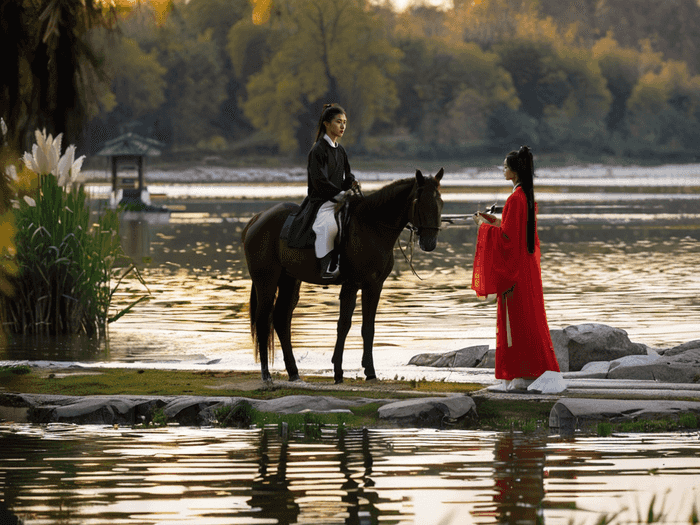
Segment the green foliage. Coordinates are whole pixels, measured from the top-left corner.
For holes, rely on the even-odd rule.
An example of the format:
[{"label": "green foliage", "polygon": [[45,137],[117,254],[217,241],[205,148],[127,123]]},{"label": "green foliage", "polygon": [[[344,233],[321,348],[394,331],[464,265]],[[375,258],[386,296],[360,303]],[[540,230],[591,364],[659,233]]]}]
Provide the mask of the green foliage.
[{"label": "green foliage", "polygon": [[[265,48],[270,50],[263,59],[260,70],[248,78],[243,108],[246,116],[256,128],[270,132],[283,152],[307,151],[323,102],[339,102],[348,111],[350,124],[345,144],[360,141],[376,121],[388,121],[398,103],[395,85],[391,77],[398,71],[399,51],[389,44],[377,19],[356,0],[287,0],[280,3],[276,16],[265,25]],[[246,61],[242,56],[262,35],[245,20],[229,37],[237,45],[229,46],[232,61],[240,69]]]},{"label": "green foliage", "polygon": [[696,415],[692,413],[684,413],[679,416],[679,426],[689,429],[698,429],[698,419]]},{"label": "green foliage", "polygon": [[248,401],[241,401],[232,406],[230,405],[218,408],[213,412],[218,423],[222,427],[249,428],[252,424],[258,413]]},{"label": "green foliage", "polygon": [[7,365],[0,367],[0,371],[4,372],[8,372],[15,375],[25,375],[31,373],[31,368],[26,365]]},{"label": "green foliage", "polygon": [[[266,13],[255,12],[257,4],[248,0],[195,0],[174,3],[166,20],[155,4],[139,4],[121,24],[124,36],[103,47],[111,92],[102,93],[100,121],[90,128],[107,134],[107,122],[123,122],[138,118],[160,138],[181,150],[226,153],[307,153],[323,102],[339,102],[348,112],[349,126],[343,143],[356,151],[386,158],[461,158],[488,155],[526,143],[544,152],[578,153],[592,159],[600,155],[644,156],[695,155],[695,130],[700,122],[698,75],[700,71],[700,7],[695,0],[681,0],[673,4],[643,0],[632,11],[624,0],[587,0],[575,6],[555,1],[496,0],[457,3],[445,10],[417,5],[400,14],[363,0],[280,0]],[[252,144],[250,138],[255,131],[266,139]]]},{"label": "green foliage", "polygon": [[18,274],[12,281],[15,296],[5,300],[9,329],[16,333],[40,333],[44,334],[83,333],[90,335],[104,332],[107,323],[117,319],[126,313],[137,303],[148,298],[142,297],[110,318],[109,311],[111,300],[122,278],[132,271],[139,272],[133,264],[124,270],[114,286],[112,282],[115,270],[124,260],[119,234],[119,221],[117,213],[107,210],[93,226],[90,211],[86,203],[86,195],[82,187],[70,192],[64,190],[53,175],[42,175],[36,201],[20,200],[16,215],[17,232],[16,237]]},{"label": "green foliage", "polygon": [[6,57],[0,89],[0,98],[3,102],[0,112],[10,130],[8,141],[11,149],[24,150],[24,142],[37,127],[48,127],[51,133],[63,132],[69,141],[75,141],[95,104],[96,85],[101,71],[101,61],[96,55],[87,38],[91,30],[98,27],[113,29],[119,3],[94,0],[64,0],[56,2],[39,2],[32,0],[18,0],[0,3],[0,17],[7,28],[12,27],[15,31],[3,30],[0,34],[0,45]]},{"label": "green foliage", "polygon": [[608,437],[612,435],[613,429],[612,424],[607,421],[600,421],[597,425],[597,435],[604,437]]},{"label": "green foliage", "polygon": [[520,102],[510,76],[506,70],[501,67],[498,55],[482,51],[476,44],[470,43],[447,46],[440,42],[418,41],[404,41],[401,46],[404,53],[397,81],[402,102],[398,112],[398,121],[409,129],[419,133],[426,138],[425,146],[445,151],[459,147],[466,142],[477,142],[486,138],[488,131],[488,120],[501,108],[517,110]]},{"label": "green foliage", "polygon": [[144,53],[137,42],[131,39],[125,38],[118,39],[111,37],[101,45],[116,47],[107,55],[109,59],[106,67],[111,77],[111,90],[120,109],[128,108],[133,118],[139,118],[148,113],[155,110],[165,102],[165,93],[166,83],[164,77],[167,71],[158,61],[158,57],[154,50],[148,53]]},{"label": "green foliage", "polygon": [[627,109],[631,136],[636,140],[640,148],[652,148],[667,147],[672,149],[693,148],[697,140],[696,132],[700,121],[700,76],[691,76],[685,64],[677,62],[665,62],[658,73],[650,72],[642,76],[634,88],[627,102]]},{"label": "green foliage", "polygon": [[608,421],[599,421],[596,427],[596,432],[598,436],[607,437],[616,432],[630,433],[671,432],[683,430],[693,430],[698,428],[698,419],[696,415],[692,413],[681,413],[677,419],[666,418],[650,420],[646,419],[635,420],[612,423]]},{"label": "green foliage", "polygon": [[167,426],[169,419],[162,408],[157,408],[152,411],[151,417],[151,421],[153,425],[161,427]]}]

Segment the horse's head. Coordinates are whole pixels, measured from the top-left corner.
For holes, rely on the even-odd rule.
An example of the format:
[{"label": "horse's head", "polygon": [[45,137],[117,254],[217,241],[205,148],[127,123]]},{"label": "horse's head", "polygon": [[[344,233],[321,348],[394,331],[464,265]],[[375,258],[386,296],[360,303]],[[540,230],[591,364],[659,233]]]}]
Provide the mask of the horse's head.
[{"label": "horse's head", "polygon": [[424,251],[431,251],[435,249],[441,225],[441,217],[443,202],[440,193],[440,182],[445,171],[442,167],[435,176],[424,177],[420,170],[416,170],[417,187],[411,208],[411,215],[409,220],[417,232],[420,248]]}]

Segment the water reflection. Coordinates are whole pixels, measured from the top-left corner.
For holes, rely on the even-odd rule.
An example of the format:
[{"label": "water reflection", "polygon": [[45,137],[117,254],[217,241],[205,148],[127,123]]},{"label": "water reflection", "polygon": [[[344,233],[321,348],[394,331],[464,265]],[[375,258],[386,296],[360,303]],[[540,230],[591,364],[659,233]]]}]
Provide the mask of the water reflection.
[{"label": "water reflection", "polygon": [[498,510],[498,521],[502,523],[544,523],[543,502],[545,496],[544,483],[544,469],[546,461],[546,449],[542,440],[526,438],[521,435],[507,434],[499,437],[495,445],[494,458],[494,482],[496,493],[493,498]]},{"label": "water reflection", "polygon": [[270,444],[270,432],[263,432],[261,437],[258,451],[259,463],[258,475],[253,481],[251,489],[252,495],[247,503],[260,518],[270,519],[272,523],[283,525],[297,524],[300,513],[300,506],[295,500],[294,492],[290,491],[287,473],[287,466],[289,459],[289,444],[286,440],[279,445],[279,449],[275,451],[275,446]]},{"label": "water reflection", "polygon": [[[700,277],[695,270],[700,251],[700,221],[696,218],[696,202],[685,199],[640,200],[619,202],[544,202],[541,207],[542,270],[548,321],[553,329],[586,322],[600,322],[627,330],[631,340],[665,348],[697,338],[700,329]],[[184,366],[217,366],[228,369],[257,370],[260,366],[254,361],[247,316],[250,287],[240,241],[241,230],[250,215],[274,203],[266,201],[192,201],[165,204],[173,208],[169,224],[147,224],[148,233],[137,234],[134,243],[148,236],[151,261],[142,271],[153,297],[110,326],[109,340],[91,345],[15,340],[0,359],[61,359],[61,348],[67,348],[63,360],[126,362],[177,362]],[[435,370],[405,365],[415,353],[443,352],[480,344],[495,345],[495,305],[482,305],[470,290],[475,228],[471,221],[446,226],[441,232],[436,251],[427,254],[416,249],[410,265],[397,246],[395,270],[386,281],[378,311],[375,340],[375,362],[379,376],[474,380],[474,372]],[[293,344],[301,373],[330,374],[338,311],[338,288],[304,285],[293,323]],[[345,349],[346,376],[362,376],[361,359],[360,313],[358,308]],[[123,308],[145,291],[136,279],[125,280],[114,297],[114,309]],[[493,203],[485,196],[482,202],[445,202],[445,214],[470,213]],[[405,232],[400,241],[405,250],[409,235]]]},{"label": "water reflection", "polygon": [[645,515],[654,496],[658,499],[653,510],[667,521],[689,522],[693,505],[700,505],[700,442],[696,434],[619,435],[609,439],[587,438],[566,439],[473,431],[375,430],[351,430],[339,436],[333,428],[312,442],[297,434],[283,440],[276,429],[246,430],[169,428],[157,430],[61,425],[36,426],[0,424],[0,490],[2,503],[11,514],[32,523],[152,524],[195,522],[202,525],[227,524],[379,524],[461,525],[465,523],[580,524],[596,522],[602,514],[620,514],[621,523]]}]

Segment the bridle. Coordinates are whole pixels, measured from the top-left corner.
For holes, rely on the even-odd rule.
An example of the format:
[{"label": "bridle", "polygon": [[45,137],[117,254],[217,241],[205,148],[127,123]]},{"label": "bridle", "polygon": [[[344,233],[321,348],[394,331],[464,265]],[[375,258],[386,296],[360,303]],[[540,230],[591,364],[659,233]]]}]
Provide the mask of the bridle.
[{"label": "bridle", "polygon": [[409,221],[405,227],[410,233],[407,246],[410,246],[410,258],[406,253],[401,245],[400,238],[398,240],[398,244],[401,252],[407,262],[413,273],[419,280],[424,280],[417,273],[412,262],[414,251],[415,242],[419,234],[422,230],[434,230],[438,231],[442,229],[438,226],[424,226],[414,219],[420,219],[420,213],[416,218],[416,206],[422,195],[424,187],[419,187],[410,205],[409,216]]}]

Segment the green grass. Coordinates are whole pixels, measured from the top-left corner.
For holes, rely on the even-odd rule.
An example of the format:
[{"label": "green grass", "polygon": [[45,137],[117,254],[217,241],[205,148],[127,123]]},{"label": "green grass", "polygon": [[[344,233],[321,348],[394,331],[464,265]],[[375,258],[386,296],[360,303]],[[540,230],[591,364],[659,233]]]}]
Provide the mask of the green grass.
[{"label": "green grass", "polygon": [[[107,368],[85,369],[78,371],[56,371],[44,369],[35,370],[22,367],[31,373],[19,375],[11,368],[0,368],[0,387],[8,392],[86,396],[127,394],[138,395],[164,395],[238,396],[259,399],[271,399],[303,393],[311,395],[332,395],[336,397],[357,397],[406,399],[418,395],[439,392],[469,393],[481,387],[477,385],[453,384],[448,390],[444,383],[436,383],[432,390],[426,382],[418,382],[413,389],[408,381],[383,381],[377,389],[368,388],[360,390],[352,387],[368,385],[364,380],[354,379],[345,380],[345,389],[323,390],[277,383],[270,386],[261,382],[259,372],[177,371],[172,370]],[[333,378],[305,377],[305,381],[313,386],[333,386]],[[282,378],[276,374],[277,381]]]},{"label": "green grass", "polygon": [[549,432],[549,414],[556,401],[534,401],[511,399],[499,399],[475,398],[476,406],[479,422],[479,428],[486,430],[509,431],[520,431],[526,433]]},{"label": "green grass", "polygon": [[677,418],[643,419],[631,421],[617,422],[599,421],[596,426],[596,434],[602,437],[608,437],[616,433],[644,433],[667,432],[674,432],[690,430],[695,430],[699,428],[697,415],[691,413],[682,413]]}]

